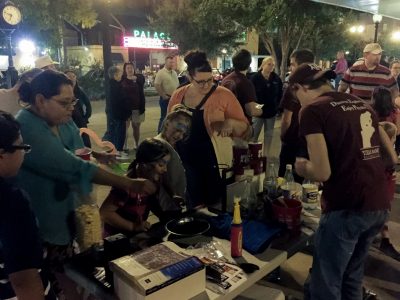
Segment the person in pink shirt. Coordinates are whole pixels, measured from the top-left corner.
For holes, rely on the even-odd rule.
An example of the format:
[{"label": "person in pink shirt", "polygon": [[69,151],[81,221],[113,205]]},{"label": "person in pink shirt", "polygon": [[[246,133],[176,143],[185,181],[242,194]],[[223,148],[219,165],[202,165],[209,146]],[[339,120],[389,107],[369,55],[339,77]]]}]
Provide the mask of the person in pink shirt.
[{"label": "person in pink shirt", "polygon": [[340,50],[341,51],[338,51],[336,56],[337,60],[336,66],[334,70],[335,74],[336,72],[335,85],[335,89],[337,92],[339,85],[339,84],[345,72],[348,68],[348,64],[346,58],[345,60],[345,55],[344,51]]}]

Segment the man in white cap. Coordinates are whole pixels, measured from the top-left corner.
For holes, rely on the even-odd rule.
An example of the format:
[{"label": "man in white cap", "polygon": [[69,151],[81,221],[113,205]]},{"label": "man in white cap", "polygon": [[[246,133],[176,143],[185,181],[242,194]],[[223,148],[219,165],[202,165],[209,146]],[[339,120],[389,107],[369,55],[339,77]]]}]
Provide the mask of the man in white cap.
[{"label": "man in white cap", "polygon": [[60,64],[59,63],[52,60],[50,56],[49,55],[45,55],[40,57],[35,60],[35,68],[40,68],[38,69],[46,70],[50,69],[52,70],[56,70],[55,64],[56,65]]},{"label": "man in white cap", "polygon": [[346,71],[340,83],[339,90],[341,92],[345,92],[349,89],[349,93],[358,97],[371,104],[371,98],[373,90],[378,86],[383,86],[391,90],[393,100],[399,95],[399,89],[396,82],[388,68],[380,64],[381,56],[383,51],[381,47],[378,43],[371,43],[366,45],[363,51],[363,55],[364,59],[363,63],[355,64]]}]

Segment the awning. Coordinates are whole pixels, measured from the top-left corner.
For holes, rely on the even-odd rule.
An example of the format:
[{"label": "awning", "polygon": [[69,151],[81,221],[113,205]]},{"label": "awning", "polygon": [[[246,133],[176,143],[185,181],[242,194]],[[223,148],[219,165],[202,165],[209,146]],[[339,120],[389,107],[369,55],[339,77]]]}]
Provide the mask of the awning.
[{"label": "awning", "polygon": [[390,18],[399,19],[400,21],[400,0],[321,0],[323,1],[317,0],[312,1],[323,3],[344,7],[373,14],[379,14]]}]

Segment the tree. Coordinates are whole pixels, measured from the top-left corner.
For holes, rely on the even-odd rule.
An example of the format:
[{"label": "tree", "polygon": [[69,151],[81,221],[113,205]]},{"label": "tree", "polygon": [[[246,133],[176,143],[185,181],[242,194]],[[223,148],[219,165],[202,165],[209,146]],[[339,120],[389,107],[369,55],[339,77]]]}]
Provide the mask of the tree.
[{"label": "tree", "polygon": [[83,28],[92,28],[96,23],[97,14],[94,8],[94,0],[88,0],[84,1],[76,0],[19,0],[18,3],[22,11],[24,19],[20,28],[34,36],[41,37],[48,46],[57,48],[62,47],[63,23],[66,20],[71,23],[82,27]]},{"label": "tree", "polygon": [[[288,57],[291,50],[301,47],[313,48],[314,52],[324,49],[327,49],[323,46],[327,43],[331,46],[333,41],[339,41],[343,39],[336,37],[344,32],[341,24],[346,24],[348,17],[348,10],[341,8],[321,4],[306,0],[221,0],[217,1],[207,0],[202,0],[202,15],[219,14],[225,19],[229,19],[245,27],[256,29],[262,42],[267,50],[274,58],[276,62],[276,70],[283,78],[286,72]],[[335,40],[332,40],[331,35],[335,32]]]},{"label": "tree", "polygon": [[198,0],[189,0],[185,1],[171,0],[164,0],[161,5],[156,8],[153,15],[149,17],[150,24],[154,30],[161,30],[168,33],[172,42],[178,45],[181,53],[191,49],[199,49],[207,52],[210,57],[219,53],[222,48],[228,48],[237,46],[240,42],[240,38],[245,28],[235,21],[218,14],[206,14],[202,7],[204,1]]}]

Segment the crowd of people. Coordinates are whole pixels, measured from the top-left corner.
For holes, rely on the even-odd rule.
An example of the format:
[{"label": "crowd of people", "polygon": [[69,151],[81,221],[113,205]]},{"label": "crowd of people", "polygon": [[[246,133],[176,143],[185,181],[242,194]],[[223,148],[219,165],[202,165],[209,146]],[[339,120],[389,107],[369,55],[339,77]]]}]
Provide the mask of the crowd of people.
[{"label": "crowd of people", "polygon": [[[321,220],[315,238],[312,269],[305,290],[305,299],[362,299],[363,264],[373,240],[380,232],[381,238],[380,250],[399,261],[400,255],[390,242],[388,220],[391,203],[394,197],[395,171],[400,143],[399,81],[400,62],[395,60],[386,68],[380,64],[382,49],[378,43],[365,45],[363,59],[348,67],[342,50],[338,52],[335,70],[323,70],[314,64],[314,54],[308,49],[296,49],[290,56],[290,75],[285,85],[274,71],[275,61],[271,56],[265,57],[256,73],[248,77],[251,55],[246,49],[238,50],[232,58],[234,70],[219,85],[214,82],[211,65],[204,51],[189,51],[184,58],[187,68],[187,82],[180,87],[174,65],[174,56],[166,56],[165,67],[156,74],[155,87],[160,97],[160,118],[157,136],[140,141],[140,126],[145,120],[144,78],[129,61],[121,69],[114,66],[108,70],[110,81],[110,97],[106,105],[107,131],[104,137],[115,145],[118,155],[127,157],[127,131],[132,125],[135,159],[130,163],[126,176],[118,175],[90,161],[86,161],[75,155],[75,150],[92,146],[89,137],[80,134],[79,128],[87,127],[91,113],[90,101],[78,84],[74,69],[63,73],[55,70],[55,63],[47,56],[38,59],[36,68],[23,73],[14,88],[0,92],[0,298],[41,299],[80,299],[74,284],[64,273],[63,265],[75,252],[74,212],[82,196],[90,194],[93,183],[113,187],[100,208],[105,235],[120,233],[132,236],[149,231],[148,215],[151,210],[163,224],[181,215],[183,207],[194,209],[214,204],[223,198],[225,186],[221,177],[221,169],[232,164],[232,146],[237,140],[258,141],[263,127],[264,154],[269,156],[276,116],[282,111],[280,135],[281,141],[279,176],[283,177],[287,163],[294,167],[296,181],[301,183],[304,178],[323,183]],[[115,164],[115,153],[93,151],[93,157],[103,164]]]}]

